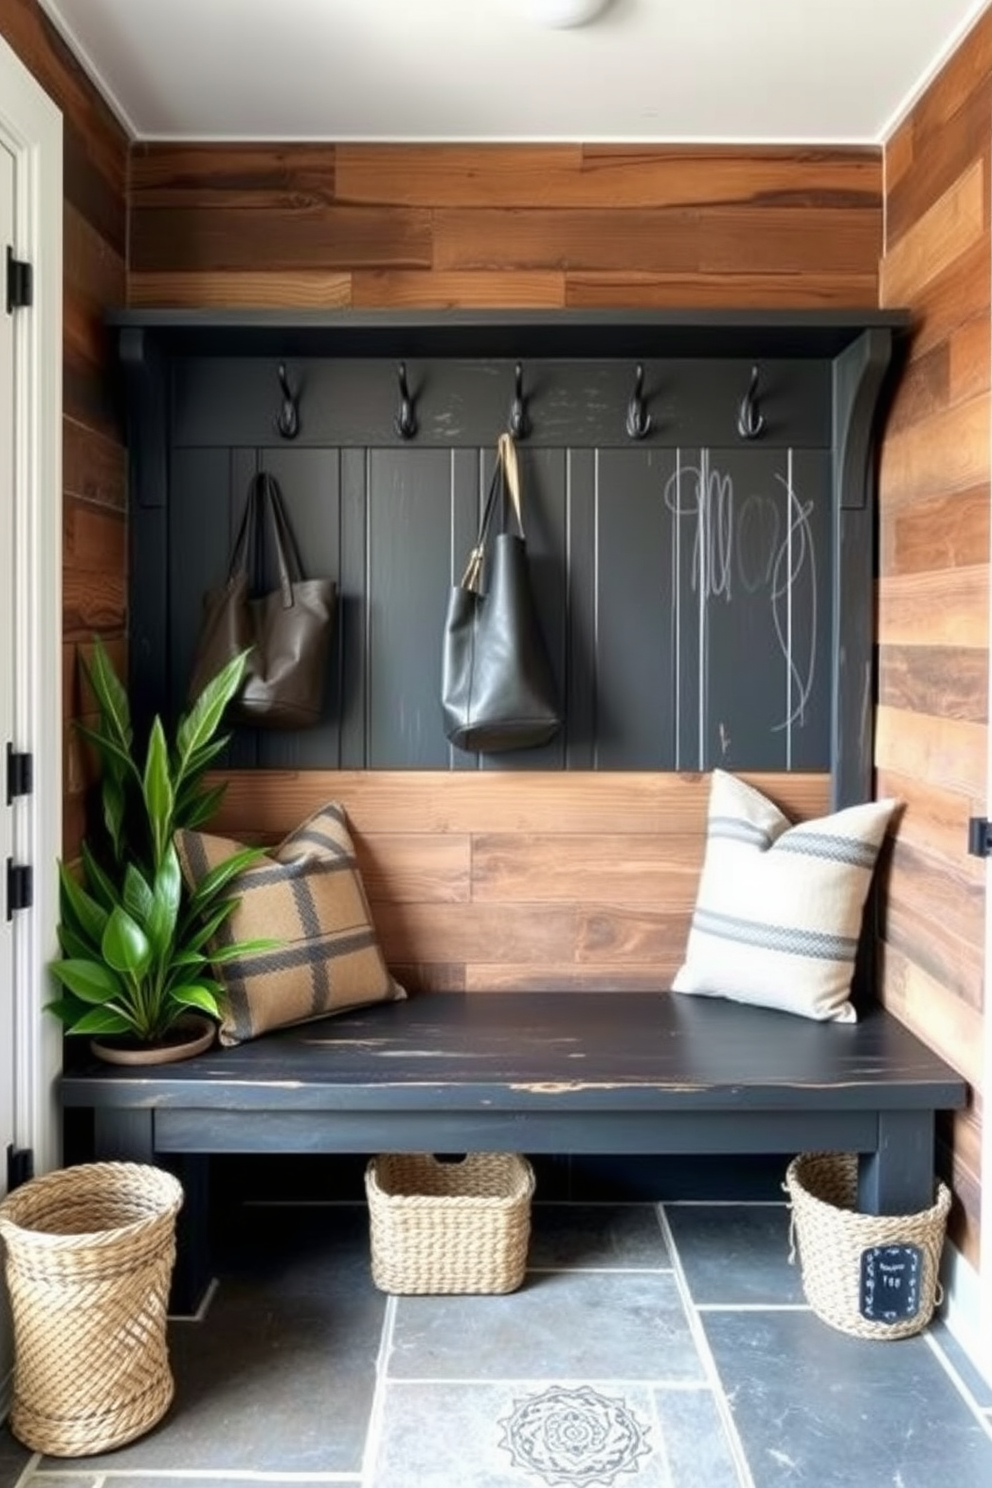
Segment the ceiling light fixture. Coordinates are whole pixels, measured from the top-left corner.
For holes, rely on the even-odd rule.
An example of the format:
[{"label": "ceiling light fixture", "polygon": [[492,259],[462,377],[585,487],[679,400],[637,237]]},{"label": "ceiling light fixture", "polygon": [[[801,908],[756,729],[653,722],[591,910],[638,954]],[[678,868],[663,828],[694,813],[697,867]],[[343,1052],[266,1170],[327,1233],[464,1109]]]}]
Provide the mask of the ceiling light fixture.
[{"label": "ceiling light fixture", "polygon": [[610,0],[523,0],[523,10],[530,20],[541,26],[556,29],[570,28],[582,25],[598,16],[606,7]]}]

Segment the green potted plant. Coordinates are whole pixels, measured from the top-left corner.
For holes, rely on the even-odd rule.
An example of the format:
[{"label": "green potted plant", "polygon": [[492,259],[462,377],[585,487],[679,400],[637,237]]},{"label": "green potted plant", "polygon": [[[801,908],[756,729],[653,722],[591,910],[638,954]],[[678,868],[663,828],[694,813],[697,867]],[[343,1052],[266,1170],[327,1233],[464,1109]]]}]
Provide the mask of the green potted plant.
[{"label": "green potted plant", "polygon": [[158,715],[151,726],[143,762],[137,758],[128,697],[99,639],[88,664],[82,663],[99,711],[97,727],[77,726],[97,751],[101,764],[102,823],[97,842],[82,842],[83,883],[60,863],[60,957],[50,965],[62,995],[48,1005],[70,1035],[89,1035],[98,1054],[117,1061],[145,1062],[186,1056],[212,1043],[224,989],[212,973],[213,964],[271,946],[269,941],[242,942],[207,953],[208,942],[239,902],[229,893],[233,879],[261,855],[261,849],[242,849],[218,866],[192,893],[185,888],[173,840],[176,828],[202,826],[215,811],[225,787],[204,785],[203,774],[229,741],[218,733],[226,708],[242,683],[245,653],[226,665],[207,685],[177,725],[171,744]]}]

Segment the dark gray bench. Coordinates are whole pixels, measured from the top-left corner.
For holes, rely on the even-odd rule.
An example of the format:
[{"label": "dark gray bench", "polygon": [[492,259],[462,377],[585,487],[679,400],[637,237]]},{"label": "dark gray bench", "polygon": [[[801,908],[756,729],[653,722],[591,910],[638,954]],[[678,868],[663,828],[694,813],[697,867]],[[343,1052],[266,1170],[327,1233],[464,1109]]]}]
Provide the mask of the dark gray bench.
[{"label": "dark gray bench", "polygon": [[515,1151],[533,1154],[783,1154],[814,1150],[849,1150],[860,1154],[860,1205],[871,1213],[911,1213],[933,1202],[935,1112],[965,1105],[965,1081],[895,1018],[876,1007],[854,1025],[817,1024],[788,1014],[668,993],[430,993],[266,1035],[234,1049],[217,1048],[186,1063],[139,1069],[104,1065],[80,1047],[70,1051],[60,1089],[68,1123],[79,1110],[93,1112],[93,1157],[158,1162],[178,1172],[186,1187],[173,1299],[174,1310],[191,1311],[211,1276],[207,1219],[208,1159],[212,1154]]}]

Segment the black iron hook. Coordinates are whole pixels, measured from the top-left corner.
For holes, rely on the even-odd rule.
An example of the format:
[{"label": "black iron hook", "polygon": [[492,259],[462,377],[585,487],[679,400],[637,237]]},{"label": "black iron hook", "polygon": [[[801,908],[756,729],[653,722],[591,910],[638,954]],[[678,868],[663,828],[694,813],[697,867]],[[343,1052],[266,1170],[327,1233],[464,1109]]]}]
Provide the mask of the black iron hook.
[{"label": "black iron hook", "polygon": [[748,389],[740,403],[737,422],[738,433],[742,439],[753,440],[759,437],[765,426],[765,419],[759,408],[757,393],[759,377],[758,367],[753,366]]},{"label": "black iron hook", "polygon": [[415,414],[414,403],[408,389],[406,369],[406,362],[400,362],[397,369],[400,403],[400,410],[395,422],[395,428],[398,435],[404,439],[411,439],[416,435],[418,426]]},{"label": "black iron hook", "polygon": [[294,393],[290,386],[285,363],[278,363],[278,378],[283,400],[282,405],[276,424],[279,434],[286,439],[293,439],[297,437],[300,428],[299,409],[299,391]]},{"label": "black iron hook", "polygon": [[637,364],[634,390],[628,404],[626,420],[627,435],[632,439],[639,440],[646,437],[652,427],[652,417],[647,413],[643,390],[644,369],[642,364]]},{"label": "black iron hook", "polygon": [[526,403],[523,393],[522,378],[522,365],[519,361],[515,366],[515,390],[509,418],[509,430],[515,439],[523,439],[529,434],[531,426],[527,412]]}]

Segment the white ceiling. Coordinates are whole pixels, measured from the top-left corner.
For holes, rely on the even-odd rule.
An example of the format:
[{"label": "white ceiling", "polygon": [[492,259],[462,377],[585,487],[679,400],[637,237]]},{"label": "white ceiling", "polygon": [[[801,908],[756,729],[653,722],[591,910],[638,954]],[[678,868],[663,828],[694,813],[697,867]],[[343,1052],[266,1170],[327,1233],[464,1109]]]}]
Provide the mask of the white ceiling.
[{"label": "white ceiling", "polygon": [[528,20],[526,0],[40,0],[134,137],[150,139],[247,140],[370,140],[880,143],[988,0],[611,0],[598,20],[576,29],[547,31]]}]

